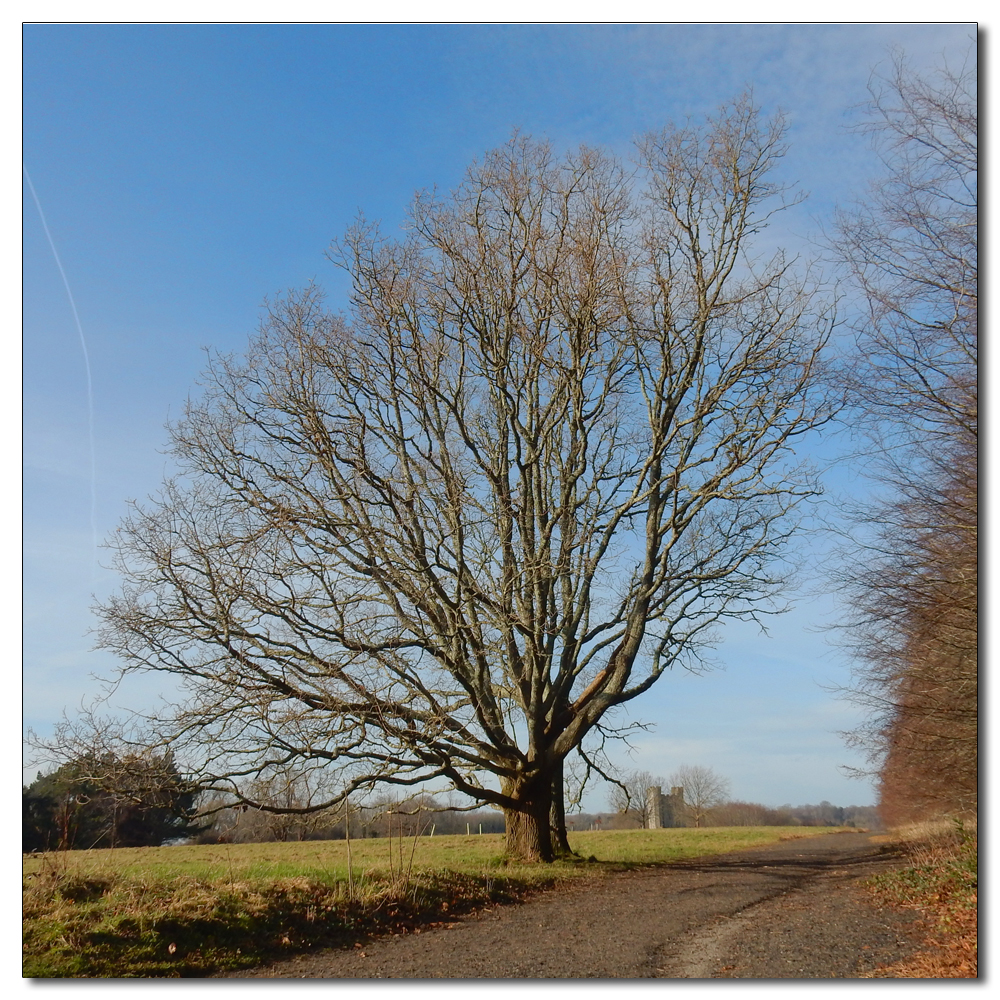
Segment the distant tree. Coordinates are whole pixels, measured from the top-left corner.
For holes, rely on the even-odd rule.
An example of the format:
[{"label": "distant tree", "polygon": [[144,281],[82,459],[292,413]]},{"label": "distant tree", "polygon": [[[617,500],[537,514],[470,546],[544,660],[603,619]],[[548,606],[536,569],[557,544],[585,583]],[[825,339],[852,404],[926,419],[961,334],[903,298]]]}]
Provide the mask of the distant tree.
[{"label": "distant tree", "polygon": [[277,767],[258,775],[247,783],[247,797],[258,804],[256,808],[228,812],[232,832],[230,838],[233,842],[297,841],[314,839],[335,822],[337,810],[330,809],[317,811],[312,809],[314,803],[328,796],[329,790],[323,772],[305,772],[289,767]]},{"label": "distant tree", "polygon": [[794,815],[802,825],[811,826],[838,826],[844,824],[845,812],[844,807],[838,807],[828,801],[824,800],[818,804],[812,805],[800,805],[794,809]]},{"label": "distant tree", "polygon": [[708,809],[706,817],[706,826],[780,826],[795,825],[795,821],[790,810],[786,808],[774,809],[761,804],[741,801],[727,801]]},{"label": "distant tree", "polygon": [[621,775],[611,787],[609,794],[609,804],[612,810],[641,828],[649,828],[650,822],[647,789],[656,786],[663,788],[666,783],[662,777],[653,775],[647,771],[634,770]]},{"label": "distant tree", "polygon": [[148,846],[158,846],[167,840],[185,837],[198,830],[194,820],[195,791],[183,781],[169,755],[126,758],[113,758],[106,755],[97,758],[82,758],[64,765],[49,774],[39,774],[31,786],[23,789],[23,850],[79,849]]},{"label": "distant tree", "polygon": [[706,826],[786,826],[790,825],[819,826],[823,825],[874,828],[880,827],[878,809],[872,806],[854,806],[840,807],[824,801],[816,805],[801,805],[793,808],[789,803],[775,808],[756,803],[731,800],[709,809],[706,818]]},{"label": "distant tree", "polygon": [[23,786],[22,791],[22,848],[23,852],[43,851],[54,845],[49,842],[52,823],[49,813],[49,805],[46,797],[33,787]]},{"label": "distant tree", "polygon": [[689,822],[698,828],[704,825],[710,810],[724,802],[729,794],[730,782],[710,768],[697,765],[683,765],[670,775],[670,787],[681,786],[684,790],[684,811]]},{"label": "distant tree", "polygon": [[108,841],[109,825],[109,812],[107,798],[91,783],[81,778],[79,768],[71,763],[46,774],[39,773],[34,782],[23,790],[22,800],[23,814],[23,851],[63,850],[111,845],[100,841]]},{"label": "distant tree", "polygon": [[244,804],[233,806],[228,800],[205,798],[198,811],[211,819],[197,837],[199,843],[254,843],[297,840],[358,839],[438,834],[465,834],[469,829],[477,833],[504,833],[503,814],[496,810],[467,807],[452,807],[431,795],[422,792],[406,798],[384,793],[341,801],[337,806],[316,811],[309,810],[310,797],[322,793],[317,785],[299,780],[289,782],[287,776],[267,778],[268,788],[261,788],[255,780],[248,791],[267,805],[264,809]]},{"label": "distant tree", "polygon": [[877,806],[862,806],[850,805],[844,808],[844,825],[870,829],[882,829],[883,825]]}]

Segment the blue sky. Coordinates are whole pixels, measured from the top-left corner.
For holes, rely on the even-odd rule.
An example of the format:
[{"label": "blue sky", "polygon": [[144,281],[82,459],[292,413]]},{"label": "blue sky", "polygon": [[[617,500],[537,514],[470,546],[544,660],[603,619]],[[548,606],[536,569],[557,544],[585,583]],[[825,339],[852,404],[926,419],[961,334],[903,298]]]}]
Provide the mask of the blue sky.
[{"label": "blue sky", "polygon": [[[781,173],[810,193],[808,202],[784,216],[767,238],[806,253],[836,204],[860,195],[877,165],[864,140],[848,132],[872,70],[900,46],[917,69],[966,52],[970,25],[631,25],[618,26],[168,25],[30,25],[24,29],[24,159],[75,301],[91,370],[93,409],[89,414],[84,350],[58,268],[27,183],[24,187],[24,722],[41,733],[99,688],[91,675],[110,672],[108,657],[91,649],[92,595],[107,596],[117,583],[93,543],[115,529],[128,499],[154,493],[167,468],[164,423],[178,414],[204,363],[203,347],[238,352],[253,331],[264,299],[316,279],[336,306],[345,305],[345,284],[323,253],[360,210],[392,230],[416,189],[454,186],[469,162],[519,128],[563,148],[588,142],[627,155],[635,134],[713,108],[749,85],[764,108],[788,113],[791,148]],[[839,765],[858,763],[837,734],[857,724],[857,711],[827,690],[847,682],[848,665],[822,631],[838,614],[812,567],[801,574],[803,595],[794,612],[772,622],[770,638],[744,627],[726,634],[716,656],[721,669],[700,677],[676,673],[630,707],[630,717],[656,725],[620,763],[665,775],[683,763],[709,765],[730,779],[734,796],[770,804],[828,801],[865,804],[874,800],[869,784],[846,779]],[[119,694],[120,703],[141,706],[159,693],[147,680]],[[809,535],[800,542],[805,565],[823,561],[826,540]],[[592,809],[606,806],[603,789],[587,800]],[[852,488],[841,472],[831,485]],[[91,420],[96,475],[91,479]]]}]

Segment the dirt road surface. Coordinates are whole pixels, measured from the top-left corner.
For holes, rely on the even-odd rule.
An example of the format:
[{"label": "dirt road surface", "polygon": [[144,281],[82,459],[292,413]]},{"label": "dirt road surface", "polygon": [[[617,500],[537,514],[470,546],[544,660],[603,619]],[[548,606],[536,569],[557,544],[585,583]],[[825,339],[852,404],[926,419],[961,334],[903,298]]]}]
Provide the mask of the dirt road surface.
[{"label": "dirt road surface", "polygon": [[546,892],[519,906],[498,907],[458,921],[448,927],[366,942],[360,946],[305,955],[258,969],[230,974],[228,978],[655,978],[859,978],[918,949],[913,924],[905,914],[875,908],[860,881],[902,863],[859,832],[798,839],[745,851],[575,883]]}]

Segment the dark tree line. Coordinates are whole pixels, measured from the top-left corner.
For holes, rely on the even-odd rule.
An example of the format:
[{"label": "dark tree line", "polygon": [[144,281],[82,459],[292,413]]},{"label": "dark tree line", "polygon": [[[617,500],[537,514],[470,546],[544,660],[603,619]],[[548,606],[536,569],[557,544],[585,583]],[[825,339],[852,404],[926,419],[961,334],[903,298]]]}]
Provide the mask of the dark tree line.
[{"label": "dark tree line", "polygon": [[[870,829],[879,827],[881,823],[877,808],[873,806],[836,806],[825,800],[819,804],[794,806],[787,804],[776,807],[739,800],[728,800],[706,809],[701,821],[701,827],[813,826],[852,827]],[[601,813],[577,813],[567,818],[572,830],[600,830],[641,829],[645,819],[638,810],[629,809],[623,812]],[[689,815],[679,819],[678,826],[694,827],[696,821]]]},{"label": "dark tree line", "polygon": [[869,431],[869,467],[882,491],[879,502],[858,513],[857,525],[867,542],[847,570],[847,590],[854,613],[850,642],[859,664],[854,693],[869,710],[868,722],[852,738],[867,751],[880,778],[881,802],[887,822],[898,823],[945,813],[966,814],[977,806],[978,756],[977,565],[978,345],[977,110],[975,54],[970,50],[966,65],[922,79],[910,73],[900,57],[888,78],[873,82],[869,124],[886,169],[867,202],[842,218],[837,249],[867,302],[867,313],[857,327],[857,351],[847,383],[858,421]]},{"label": "dark tree line", "polygon": [[66,764],[47,774],[39,774],[33,783],[22,790],[23,828],[23,848],[25,852],[55,850],[158,846],[167,841],[193,835],[199,828],[193,821],[196,794],[183,781],[169,755],[138,760],[80,759]]}]

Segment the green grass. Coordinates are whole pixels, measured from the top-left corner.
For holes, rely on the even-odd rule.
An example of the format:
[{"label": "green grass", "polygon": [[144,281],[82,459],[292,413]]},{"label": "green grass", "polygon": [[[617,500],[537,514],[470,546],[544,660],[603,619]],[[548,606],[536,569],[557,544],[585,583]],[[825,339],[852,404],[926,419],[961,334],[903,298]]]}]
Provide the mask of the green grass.
[{"label": "green grass", "polygon": [[504,860],[502,835],[421,837],[408,839],[352,841],[349,868],[347,843],[336,841],[78,851],[24,858],[24,977],[159,977],[202,976],[217,970],[251,967],[266,960],[324,946],[344,945],[381,933],[408,933],[493,903],[510,902],[565,879],[602,876],[629,867],[664,863],[759,845],[788,837],[827,833],[825,828],[722,828],[573,833],[569,843],[581,857],[548,865],[513,864]]},{"label": "green grass", "polygon": [[[25,857],[23,868],[25,876],[40,872],[57,857],[65,870],[82,875],[140,875],[144,877],[192,877],[200,879],[273,879],[307,877],[328,881],[348,879],[348,849],[345,841],[308,841],[304,842],[105,849]],[[727,827],[723,828],[577,832],[568,834],[571,847],[584,858],[594,857],[599,862],[626,864],[660,863],[756,846],[793,836],[808,836],[832,832],[828,827]],[[353,870],[377,877],[387,876],[403,866],[416,871],[453,871],[472,874],[500,866],[510,875],[516,871],[530,878],[533,873],[559,871],[568,876],[579,869],[574,863],[549,866],[507,864],[503,859],[504,839],[502,834],[405,838],[355,840],[349,845]]]},{"label": "green grass", "polygon": [[832,828],[812,827],[719,827],[700,829],[690,828],[659,830],[603,831],[583,832],[569,835],[570,846],[584,857],[595,856],[599,861],[626,865],[667,863],[702,856],[739,850],[787,839],[812,836],[833,832]]}]

